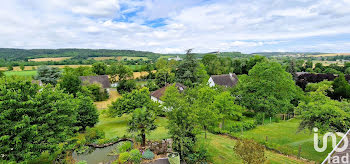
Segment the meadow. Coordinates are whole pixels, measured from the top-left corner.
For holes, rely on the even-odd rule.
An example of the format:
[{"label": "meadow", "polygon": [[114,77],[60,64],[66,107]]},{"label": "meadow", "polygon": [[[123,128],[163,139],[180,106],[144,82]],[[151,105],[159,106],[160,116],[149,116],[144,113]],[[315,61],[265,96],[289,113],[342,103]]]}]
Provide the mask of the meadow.
[{"label": "meadow", "polygon": [[[314,142],[313,140],[314,134],[309,131],[305,130],[298,132],[298,128],[300,120],[296,119],[292,119],[287,121],[282,121],[278,123],[274,123],[263,125],[261,125],[254,129],[242,133],[234,133],[234,136],[241,138],[253,139],[258,142],[264,143],[270,147],[277,150],[289,155],[298,156],[298,149],[301,145],[301,157],[307,159],[320,162],[324,160],[327,155],[332,149],[331,142],[328,142],[328,146],[325,152],[320,153],[314,150]],[[266,143],[266,137],[268,138]]]},{"label": "meadow", "polygon": [[7,76],[17,75],[15,76],[35,76],[37,73],[37,71],[33,70],[35,71],[30,70],[32,71],[7,71],[3,73]]}]

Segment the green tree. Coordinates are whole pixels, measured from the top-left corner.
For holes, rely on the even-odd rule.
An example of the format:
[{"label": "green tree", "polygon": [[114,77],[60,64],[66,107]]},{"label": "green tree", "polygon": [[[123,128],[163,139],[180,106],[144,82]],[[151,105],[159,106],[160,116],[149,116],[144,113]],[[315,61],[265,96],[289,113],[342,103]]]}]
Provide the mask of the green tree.
[{"label": "green tree", "polygon": [[349,67],[345,69],[345,74],[349,75],[350,73],[350,67]]},{"label": "green tree", "polygon": [[0,71],[0,78],[5,76],[4,71]]},{"label": "green tree", "polygon": [[194,146],[196,142],[196,134],[198,134],[198,118],[196,114],[192,109],[189,104],[188,99],[184,98],[184,96],[178,92],[177,88],[174,85],[167,88],[163,97],[164,102],[163,104],[166,108],[171,109],[167,114],[169,120],[168,125],[169,133],[174,142],[172,146],[174,150],[180,153],[180,157],[183,159],[194,152]]},{"label": "green tree", "polygon": [[145,146],[146,138],[146,133],[148,133],[151,131],[156,129],[155,119],[156,119],[155,115],[152,111],[148,111],[147,108],[143,107],[145,108],[139,108],[135,109],[132,115],[132,119],[130,120],[128,124],[129,126],[129,132],[136,132],[142,139],[142,144],[143,148]]},{"label": "green tree", "polygon": [[13,66],[12,65],[8,65],[7,70],[9,71],[13,71]]},{"label": "green tree", "polygon": [[115,63],[108,67],[107,72],[111,77],[111,81],[114,82],[116,82],[118,77],[118,81],[124,81],[129,79],[133,77],[133,73],[131,69],[128,67],[120,63]]},{"label": "green tree", "polygon": [[305,64],[305,70],[309,68],[311,68],[312,70],[313,66],[313,62],[310,60],[308,60]]},{"label": "green tree", "polygon": [[20,68],[22,71],[25,69],[25,66],[22,64],[21,63]]},{"label": "green tree", "polygon": [[127,114],[132,113],[135,109],[140,108],[146,107],[149,110],[155,111],[156,115],[159,109],[159,104],[156,103],[152,101],[150,97],[150,93],[148,89],[144,87],[139,90],[134,90],[130,93],[127,93],[123,94],[122,98],[118,98],[116,101],[112,102],[112,104],[109,108],[109,114],[114,117],[119,117],[123,115],[123,114]]},{"label": "green tree", "polygon": [[64,72],[59,83],[61,88],[67,93],[72,94],[75,96],[77,95],[77,93],[81,91],[82,87],[81,88],[81,83],[82,83],[80,79],[77,75],[72,72]]},{"label": "green tree", "polygon": [[346,80],[344,74],[340,74],[339,77],[336,78],[333,83],[333,90],[334,88],[333,96],[335,99],[348,98],[350,98],[350,85]]},{"label": "green tree", "polygon": [[178,68],[175,73],[176,79],[177,81],[186,85],[189,86],[193,85],[194,82],[195,84],[198,80],[198,78],[196,74],[198,64],[196,59],[192,53],[191,54],[192,49],[188,50],[184,59],[180,64],[178,67]]},{"label": "green tree", "polygon": [[346,132],[350,127],[350,104],[345,101],[340,102],[336,100],[331,100],[329,97],[325,96],[327,87],[325,86],[318,89],[317,91],[309,93],[308,100],[300,102],[300,103],[296,110],[296,113],[300,114],[300,117],[303,121],[300,123],[299,130],[305,129],[309,129],[310,131],[315,127],[319,129],[321,133],[329,131]]},{"label": "green tree", "polygon": [[40,66],[37,71],[37,76],[35,77],[36,79],[41,81],[46,84],[50,84],[55,85],[57,84],[57,80],[61,77],[61,73],[60,69],[56,67]]},{"label": "green tree", "polygon": [[219,111],[220,117],[222,120],[222,127],[224,130],[225,124],[225,119],[229,119],[228,118],[235,120],[239,120],[242,116],[243,109],[241,106],[234,104],[235,98],[230,95],[230,92],[226,91],[225,91],[215,96],[214,104],[215,108]]},{"label": "green tree", "polygon": [[2,159],[9,161],[21,162],[24,161],[30,161],[39,157],[42,152],[47,152],[48,155],[54,155],[63,148],[63,143],[73,136],[77,129],[78,128],[74,126],[76,122],[76,108],[75,99],[70,95],[64,93],[57,88],[53,88],[49,85],[45,86],[41,89],[37,84],[32,84],[30,80],[23,79],[18,77],[14,78],[10,77],[11,78],[0,78],[0,116],[0,129],[1,127],[0,136],[0,154],[3,154]]},{"label": "green tree", "polygon": [[107,65],[105,63],[101,62],[96,62],[98,63],[94,63],[92,66],[92,70],[95,74],[100,75],[105,75],[107,70]]},{"label": "green tree", "polygon": [[275,62],[260,62],[253,67],[249,72],[248,76],[241,76],[239,80],[238,86],[234,88],[235,90],[234,95],[240,97],[239,101],[241,105],[256,112],[263,112],[271,116],[277,113],[285,113],[293,110],[293,106],[292,101],[299,98],[301,91],[295,84],[290,74],[284,71],[284,70],[280,64]]},{"label": "green tree", "polygon": [[79,95],[76,104],[77,102],[77,109],[76,107],[77,115],[77,121],[75,125],[79,127],[82,127],[82,130],[85,130],[86,127],[93,127],[99,120],[98,115],[99,117],[97,109],[90,97],[85,96],[83,95]]}]

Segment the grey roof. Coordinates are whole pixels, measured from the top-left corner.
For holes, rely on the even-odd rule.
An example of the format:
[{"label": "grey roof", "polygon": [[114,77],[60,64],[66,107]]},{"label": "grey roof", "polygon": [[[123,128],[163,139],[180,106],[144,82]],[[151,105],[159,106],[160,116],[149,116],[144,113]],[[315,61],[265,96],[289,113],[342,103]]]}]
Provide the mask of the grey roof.
[{"label": "grey roof", "polygon": [[216,85],[219,85],[228,87],[232,87],[236,85],[238,81],[238,78],[236,74],[234,73],[230,73],[230,74],[214,75],[211,76],[212,79]]},{"label": "grey roof", "polygon": [[[151,96],[156,97],[158,99],[159,99],[164,95],[166,88],[174,84],[166,84],[165,86],[151,93]],[[175,83],[175,87],[180,91],[178,92],[181,92],[188,87],[186,87],[186,86],[180,83]]]},{"label": "grey roof", "polygon": [[296,76],[300,76],[304,74],[309,74],[309,72],[296,72],[296,74],[295,72]]},{"label": "grey roof", "polygon": [[84,82],[88,82],[90,84],[96,83],[100,83],[101,84],[103,88],[110,88],[111,86],[108,75],[100,75],[96,76],[81,76],[79,77],[80,79],[83,83],[84,85]]}]

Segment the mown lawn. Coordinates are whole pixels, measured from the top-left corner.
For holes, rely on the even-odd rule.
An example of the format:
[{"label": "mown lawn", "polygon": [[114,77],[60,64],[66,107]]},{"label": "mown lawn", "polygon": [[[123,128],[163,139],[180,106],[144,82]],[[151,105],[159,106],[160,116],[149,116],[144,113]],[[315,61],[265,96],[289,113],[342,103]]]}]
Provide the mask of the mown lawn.
[{"label": "mown lawn", "polygon": [[[128,115],[124,115],[121,117],[112,118],[105,116],[107,115],[100,114],[100,118],[99,123],[94,127],[96,127],[104,131],[106,135],[106,138],[113,138],[117,136],[120,137],[130,134],[127,132],[128,126],[128,122],[131,118],[132,117]],[[147,138],[145,139],[155,140],[159,140],[169,138],[168,131],[165,127],[167,126],[167,119],[162,117],[159,117],[156,119],[157,129],[153,131],[145,137]]]},{"label": "mown lawn", "polygon": [[32,70],[28,71],[7,71],[3,73],[7,76],[17,75],[18,76],[34,76],[38,73],[36,72],[38,71]]},{"label": "mown lawn", "polygon": [[[207,139],[204,139],[204,135],[200,135],[199,137],[199,141],[204,143],[209,146],[207,147],[212,159],[213,163],[218,164],[225,164],[229,163],[236,164],[241,164],[242,162],[240,158],[235,154],[234,149],[234,145],[235,147],[236,140],[230,138],[226,136],[220,135],[216,135],[209,133]],[[267,158],[265,163],[270,164],[297,164],[306,163],[306,161],[299,160],[294,158],[292,158],[279,154],[269,151],[265,151],[265,155]]]},{"label": "mown lawn", "polygon": [[247,131],[243,132],[243,136],[241,133],[235,133],[235,136],[242,138],[246,138],[253,139],[259,142],[266,142],[266,135],[268,138],[268,146],[287,154],[297,156],[298,152],[299,145],[301,145],[301,157],[314,161],[320,162],[324,160],[327,155],[332,149],[331,143],[329,139],[327,150],[324,152],[320,153],[314,150],[313,139],[314,134],[309,131],[303,130],[305,131],[297,132],[300,120],[296,119],[292,119],[287,121],[282,121],[279,123],[273,123],[265,125],[258,126],[257,128]]}]

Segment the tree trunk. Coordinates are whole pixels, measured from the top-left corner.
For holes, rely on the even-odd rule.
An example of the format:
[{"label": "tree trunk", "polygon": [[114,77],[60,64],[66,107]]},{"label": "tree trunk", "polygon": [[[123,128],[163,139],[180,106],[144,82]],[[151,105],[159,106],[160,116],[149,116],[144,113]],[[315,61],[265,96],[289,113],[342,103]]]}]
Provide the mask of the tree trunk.
[{"label": "tree trunk", "polygon": [[206,126],[204,126],[205,134],[205,139],[207,139],[207,130]]},{"label": "tree trunk", "polygon": [[142,130],[142,147],[145,147],[146,138],[145,135],[145,130]]}]

